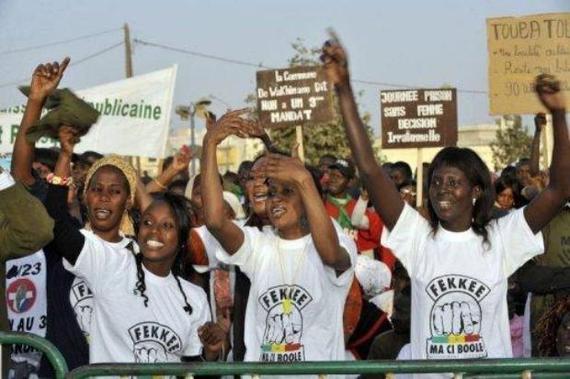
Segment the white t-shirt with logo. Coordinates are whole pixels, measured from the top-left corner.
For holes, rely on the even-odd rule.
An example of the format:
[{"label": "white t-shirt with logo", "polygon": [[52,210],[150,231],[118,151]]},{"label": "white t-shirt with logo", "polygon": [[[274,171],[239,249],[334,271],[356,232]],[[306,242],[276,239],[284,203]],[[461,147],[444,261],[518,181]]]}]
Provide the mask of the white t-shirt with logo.
[{"label": "white t-shirt with logo", "polygon": [[243,227],[244,235],[244,242],[240,249],[231,256],[221,249],[217,251],[218,257],[224,263],[237,265],[251,279],[251,287],[247,305],[244,336],[246,348],[245,361],[253,361],[287,363],[291,362],[341,360],[345,359],[345,352],[343,328],[343,311],[346,297],[353,278],[356,255],[356,247],[353,241],[336,227],[340,245],[348,252],[352,264],[350,268],[337,277],[335,270],[323,264],[310,235],[294,240],[284,240],[277,237],[271,229],[265,228],[262,232],[253,227]]},{"label": "white t-shirt with logo", "polygon": [[[84,279],[79,277],[75,277],[72,283],[69,296],[71,305],[74,311],[79,327],[85,336],[89,341],[90,327],[93,314],[93,294]],[[126,254],[132,254],[132,252],[126,248],[127,246],[132,240],[128,238],[124,237],[121,241],[114,243],[102,240],[101,241],[109,247],[114,249],[118,252]],[[93,235],[97,238],[101,238],[95,235]]]},{"label": "white t-shirt with logo", "polygon": [[196,330],[210,319],[206,296],[202,289],[180,278],[180,282],[193,311],[191,315],[184,311],[185,302],[173,274],[166,277],[156,276],[142,266],[144,272],[146,287],[145,293],[148,298],[148,306],[144,307],[144,299],[136,288],[137,278],[135,256],[117,251],[88,231],[82,231],[85,237],[85,244],[74,266],[64,261],[66,269],[84,280],[93,293],[93,312],[90,335],[90,362],[129,362],[144,363],[167,362],[180,362],[182,356],[197,356],[201,354],[202,346]]},{"label": "white t-shirt with logo", "polygon": [[434,236],[429,223],[416,211],[406,204],[393,230],[383,229],[382,244],[390,248],[408,271],[412,282],[411,359],[422,359],[508,358],[512,354],[506,295],[508,277],[529,259],[543,252],[543,242],[541,233],[533,234],[524,217],[522,208],[500,219],[491,221],[487,229],[490,246],[484,246],[482,238],[470,230],[463,232],[451,232],[439,227]]}]

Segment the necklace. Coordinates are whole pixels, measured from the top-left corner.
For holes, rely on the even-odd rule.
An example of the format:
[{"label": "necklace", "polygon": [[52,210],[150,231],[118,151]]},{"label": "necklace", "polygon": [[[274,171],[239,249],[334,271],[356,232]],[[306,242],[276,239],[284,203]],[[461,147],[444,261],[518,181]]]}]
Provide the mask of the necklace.
[{"label": "necklace", "polygon": [[292,272],[292,276],[291,281],[288,282],[286,279],[284,263],[282,257],[282,253],[280,247],[280,239],[278,236],[276,242],[276,246],[277,254],[281,270],[281,277],[283,284],[289,287],[289,290],[286,294],[283,300],[282,305],[284,314],[288,314],[292,313],[293,307],[293,302],[290,296],[290,289],[296,282],[297,277],[305,261],[307,248],[310,240],[310,236],[308,236],[305,242],[302,252],[301,256],[296,266]]}]

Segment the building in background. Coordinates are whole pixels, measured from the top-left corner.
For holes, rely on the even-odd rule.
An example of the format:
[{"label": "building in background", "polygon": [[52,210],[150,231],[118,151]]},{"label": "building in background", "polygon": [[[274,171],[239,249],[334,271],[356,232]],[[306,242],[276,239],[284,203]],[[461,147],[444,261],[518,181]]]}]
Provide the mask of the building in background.
[{"label": "building in background", "polygon": [[[478,154],[492,171],[494,170],[493,161],[493,155],[490,146],[496,137],[496,133],[500,126],[493,124],[476,124],[478,125],[460,126],[458,129],[458,146],[471,148]],[[417,149],[380,149],[382,160],[390,162],[403,161],[407,163],[415,170],[417,163]],[[422,161],[429,163],[442,148],[423,148],[422,153]],[[381,147],[381,138],[378,138],[375,143],[376,146]]]},{"label": "building in background", "polygon": [[[237,172],[240,163],[245,160],[253,160],[263,149],[263,143],[256,139],[246,139],[230,136],[218,148],[217,157],[219,169],[222,174],[228,171]],[[494,170],[493,163],[493,157],[490,145],[496,138],[496,133],[499,127],[495,124],[479,124],[459,127],[458,134],[458,146],[471,148],[482,158],[490,170]],[[414,169],[417,164],[417,149],[379,149],[382,160],[392,162],[405,161]],[[172,155],[184,144],[188,145],[190,140],[190,130],[186,128],[179,128],[171,131],[167,148],[167,154]],[[145,171],[152,177],[156,177],[158,173],[158,167],[162,164],[162,160],[151,158],[141,158],[141,173]],[[429,163],[441,148],[424,148],[422,153],[423,162]],[[196,164],[199,171],[199,156],[201,149],[201,143],[206,130],[199,130],[196,136],[198,153]],[[379,137],[374,144],[380,146],[381,141]]]},{"label": "building in background", "polygon": [[[245,160],[253,160],[263,149],[263,143],[257,139],[242,139],[234,136],[230,136],[218,147],[217,158],[219,169],[222,174],[228,171],[237,172],[240,163]],[[172,155],[184,145],[190,145],[190,128],[179,128],[171,130],[166,151],[168,156]],[[152,177],[156,177],[159,171],[159,167],[163,160],[151,158],[141,158],[141,174],[145,171]],[[200,161],[201,143],[205,134],[205,128],[196,133],[196,166],[199,173]]]}]

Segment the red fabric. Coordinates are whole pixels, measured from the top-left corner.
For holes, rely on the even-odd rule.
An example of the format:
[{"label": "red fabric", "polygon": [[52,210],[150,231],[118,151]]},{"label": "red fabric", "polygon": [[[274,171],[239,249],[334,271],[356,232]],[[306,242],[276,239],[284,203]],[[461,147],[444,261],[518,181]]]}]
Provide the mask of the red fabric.
[{"label": "red fabric", "polygon": [[[367,209],[365,213],[369,220],[369,229],[365,230],[355,229],[356,238],[355,240],[358,252],[378,248],[381,233],[383,225],[378,214],[374,211]],[[329,216],[337,220],[339,216],[339,209],[329,201],[325,200],[324,204]],[[352,216],[353,211],[357,201],[354,199],[350,199],[346,205],[346,209],[349,216]]]},{"label": "red fabric", "polygon": [[396,257],[393,254],[390,249],[380,245],[379,254],[379,255],[378,259],[387,265],[392,272],[394,271],[396,261]]},{"label": "red fabric", "polygon": [[347,295],[344,309],[343,318],[343,325],[345,340],[347,342],[355,330],[358,324],[362,310],[363,302],[362,291],[356,277],[354,277],[352,284]]},{"label": "red fabric", "polygon": [[186,264],[205,266],[209,266],[209,261],[202,241],[197,232],[193,229],[191,229],[188,241],[187,248]]},{"label": "red fabric", "polygon": [[[391,250],[381,245],[380,240],[384,224],[378,213],[368,208],[365,213],[369,220],[369,230],[355,230],[357,248],[358,252],[373,249],[377,251],[377,258],[384,263],[393,271],[395,265],[396,259]],[[324,202],[325,208],[330,217],[337,219],[339,215],[339,209],[329,201],[325,200]],[[346,208],[349,216],[351,216],[357,201],[355,199],[351,199],[347,204]]]},{"label": "red fabric", "polygon": [[216,309],[220,310],[224,310],[233,306],[233,299],[231,294],[229,272],[221,269],[217,269],[213,271],[214,279],[214,296],[216,305]]}]

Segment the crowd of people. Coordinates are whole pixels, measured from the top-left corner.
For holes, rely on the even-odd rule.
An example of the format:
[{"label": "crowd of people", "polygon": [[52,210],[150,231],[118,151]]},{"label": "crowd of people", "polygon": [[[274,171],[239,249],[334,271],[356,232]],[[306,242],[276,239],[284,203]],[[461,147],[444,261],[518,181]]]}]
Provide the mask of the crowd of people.
[{"label": "crowd of people", "polygon": [[[547,121],[544,114],[537,115],[531,155],[493,174],[475,152],[466,148],[444,147],[430,163],[424,183],[416,183],[411,167],[403,161],[378,165],[359,114],[351,87],[346,51],[336,39],[323,45],[322,63],[330,85],[334,86],[352,154],[349,158],[323,154],[316,168],[303,164],[296,149],[287,153],[272,146],[253,161],[242,162],[237,173],[220,174],[216,158],[218,147],[228,136],[267,139],[262,126],[239,109],[219,117],[209,114],[201,156],[200,173],[189,178],[188,168],[193,152],[185,148],[166,162],[158,178],[139,177],[135,169],[118,155],[103,156],[95,152],[75,153],[74,149],[83,132],[66,118],[57,129],[59,151],[38,149],[26,134],[39,121],[42,109],[61,81],[70,59],[38,66],[33,73],[25,111],[14,145],[11,173],[0,173],[1,259],[0,324],[3,330],[33,332],[51,341],[63,355],[70,369],[90,363],[119,362],[241,361],[291,363],[307,361],[501,358],[570,355],[570,155],[565,103],[556,78],[545,74],[536,78],[535,87],[538,98],[551,115],[554,134],[552,163],[548,171],[539,171],[540,133]],[[4,348],[4,364],[11,378],[54,377],[48,361],[37,351],[16,346],[10,352]],[[424,186],[425,199],[416,200],[417,186]]]}]

